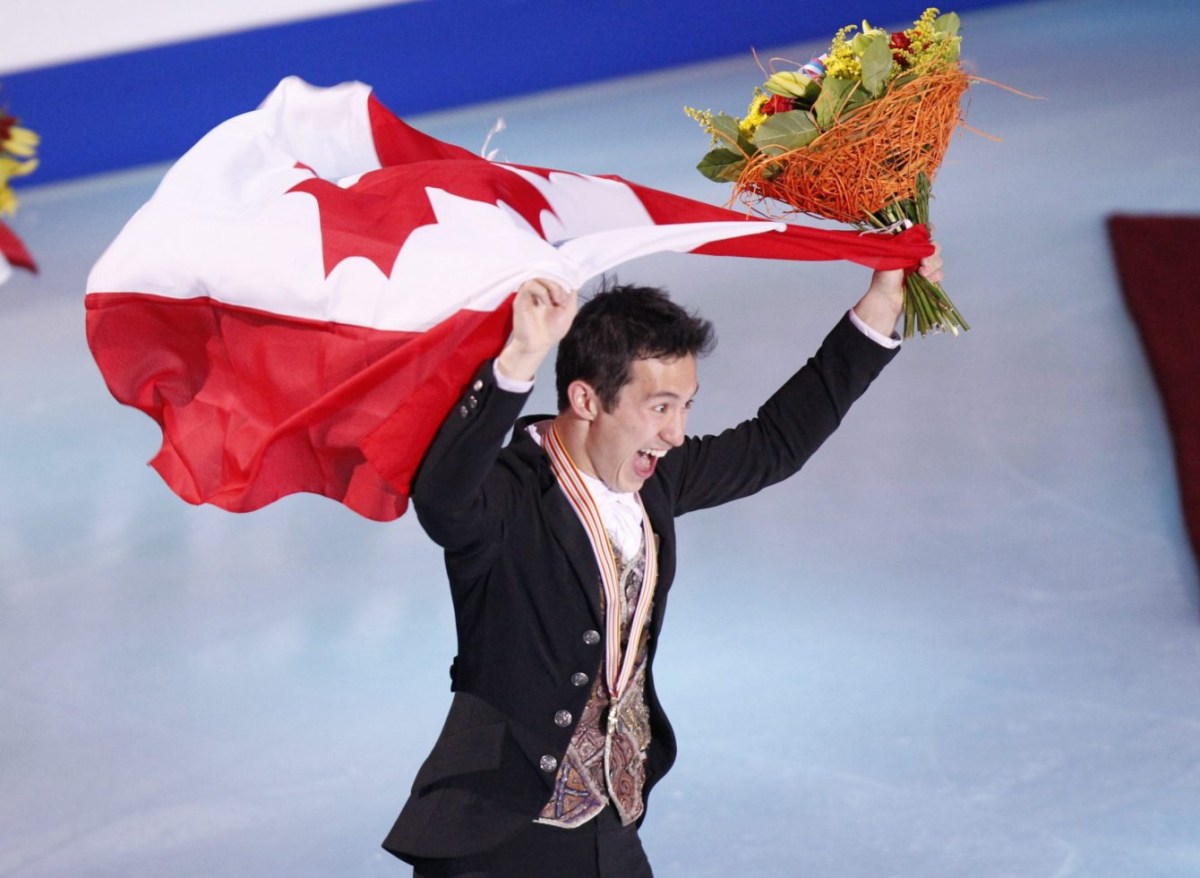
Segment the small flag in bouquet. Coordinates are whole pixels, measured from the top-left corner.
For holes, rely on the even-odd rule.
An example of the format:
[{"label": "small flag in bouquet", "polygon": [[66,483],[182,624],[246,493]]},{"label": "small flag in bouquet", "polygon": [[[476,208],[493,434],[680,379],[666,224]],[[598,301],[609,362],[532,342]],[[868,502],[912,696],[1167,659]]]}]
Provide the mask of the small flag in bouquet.
[{"label": "small flag in bouquet", "polygon": [[[959,17],[930,7],[907,30],[892,32],[863,23],[861,29],[851,25],[839,30],[826,53],[794,69],[774,70],[755,92],[745,117],[686,109],[713,137],[712,147],[696,168],[713,181],[734,183],[734,198],[770,214],[783,205],[786,213],[802,213],[847,223],[866,231],[897,231],[915,224],[928,224],[930,186],[961,117],[960,99],[973,80],[959,64]],[[954,333],[970,328],[941,286],[911,272],[906,279],[904,337],[943,331]]]}]

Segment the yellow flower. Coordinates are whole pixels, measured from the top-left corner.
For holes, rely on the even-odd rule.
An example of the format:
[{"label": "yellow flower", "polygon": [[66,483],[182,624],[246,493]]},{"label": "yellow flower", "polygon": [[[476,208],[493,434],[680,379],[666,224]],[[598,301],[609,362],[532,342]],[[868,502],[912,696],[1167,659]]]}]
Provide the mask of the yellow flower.
[{"label": "yellow flower", "polygon": [[945,18],[955,21],[950,32],[939,28],[937,22],[941,17],[939,8],[931,7],[926,9],[912,27],[904,32],[911,42],[910,48],[905,54],[910,67],[917,64],[954,64],[958,59],[961,37],[957,35],[957,17],[949,12]]},{"label": "yellow flower", "polygon": [[34,157],[39,140],[38,134],[29,129],[20,127],[16,118],[0,111],[0,215],[15,213],[18,206],[17,197],[9,185],[9,179],[32,173],[38,167],[38,159]]},{"label": "yellow flower", "polygon": [[770,95],[762,93],[756,89],[755,95],[748,108],[746,116],[739,123],[739,130],[748,138],[752,137],[754,133],[761,124],[767,120],[768,116],[764,113],[762,108],[770,98]]},{"label": "yellow flower", "polygon": [[712,132],[712,121],[713,115],[711,110],[707,110],[701,111],[691,107],[685,106],[684,109],[685,115],[699,123],[705,129]]},{"label": "yellow flower", "polygon": [[12,124],[8,126],[0,125],[0,135],[3,135],[3,139],[0,143],[0,150],[22,158],[28,158],[33,156],[41,138],[33,131],[17,125]]},{"label": "yellow flower", "polygon": [[856,25],[849,25],[839,30],[835,35],[825,62],[827,75],[836,78],[853,80],[861,77],[861,62],[855,54],[851,45],[847,40],[848,35],[856,29]]},{"label": "yellow flower", "polygon": [[18,202],[16,197],[7,183],[0,183],[0,215],[10,215],[14,214],[18,206]]},{"label": "yellow flower", "polygon": [[4,182],[13,177],[25,176],[33,172],[38,167],[38,159],[33,158],[22,161],[6,155],[0,155],[0,182]]},{"label": "yellow flower", "polygon": [[854,80],[861,78],[861,62],[851,54],[832,54],[826,63],[827,75],[837,79]]}]

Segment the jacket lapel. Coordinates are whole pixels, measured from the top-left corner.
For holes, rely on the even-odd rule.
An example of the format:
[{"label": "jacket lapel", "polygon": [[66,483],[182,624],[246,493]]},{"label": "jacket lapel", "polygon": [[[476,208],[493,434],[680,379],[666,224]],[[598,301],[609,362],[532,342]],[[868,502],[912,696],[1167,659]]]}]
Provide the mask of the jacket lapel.
[{"label": "jacket lapel", "polygon": [[544,480],[542,509],[548,528],[558,542],[574,573],[579,587],[583,592],[593,619],[597,626],[603,625],[600,604],[600,572],[592,547],[582,523],[554,477],[547,462],[546,467],[548,478]]},{"label": "jacket lapel", "polygon": [[530,424],[548,419],[548,415],[521,418],[515,425],[512,443],[513,450],[527,458],[535,470],[541,495],[540,511],[547,529],[558,543],[573,572],[577,587],[581,589],[597,630],[602,630],[603,621],[600,605],[600,572],[587,534],[575,511],[559,486],[546,453],[529,434],[527,429]]},{"label": "jacket lapel", "polygon": [[[577,514],[557,482],[547,455],[528,434],[526,428],[532,422],[544,420],[546,416],[519,419],[515,428],[513,443],[521,454],[535,457],[539,484],[542,494],[541,511],[548,529],[559,544],[573,571],[578,587],[582,590],[592,617],[599,630],[603,623],[600,603],[601,577],[591,544]],[[655,534],[655,549],[658,554],[658,579],[653,615],[655,632],[660,628],[667,590],[673,580],[675,571],[674,526],[670,500],[661,485],[652,479],[640,493]]]}]

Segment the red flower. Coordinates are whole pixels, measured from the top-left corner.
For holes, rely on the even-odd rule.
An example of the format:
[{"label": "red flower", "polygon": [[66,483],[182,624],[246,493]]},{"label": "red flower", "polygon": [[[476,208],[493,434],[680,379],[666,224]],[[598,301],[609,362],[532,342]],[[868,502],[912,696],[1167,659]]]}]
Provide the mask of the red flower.
[{"label": "red flower", "polygon": [[903,68],[908,66],[911,60],[911,38],[904,32],[895,32],[891,34],[889,45],[892,50],[894,61]]},{"label": "red flower", "polygon": [[764,103],[762,107],[762,112],[766,115],[770,116],[775,114],[794,110],[796,106],[795,101],[791,98],[779,95],[772,95],[769,100]]}]

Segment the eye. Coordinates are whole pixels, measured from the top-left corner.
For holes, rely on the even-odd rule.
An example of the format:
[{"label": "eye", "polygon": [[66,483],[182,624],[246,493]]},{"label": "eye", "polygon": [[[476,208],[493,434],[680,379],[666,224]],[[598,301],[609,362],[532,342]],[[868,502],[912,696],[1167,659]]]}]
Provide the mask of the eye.
[{"label": "eye", "polygon": [[664,414],[667,410],[667,404],[663,403],[664,404],[659,404],[653,407],[653,412],[660,414]]}]

